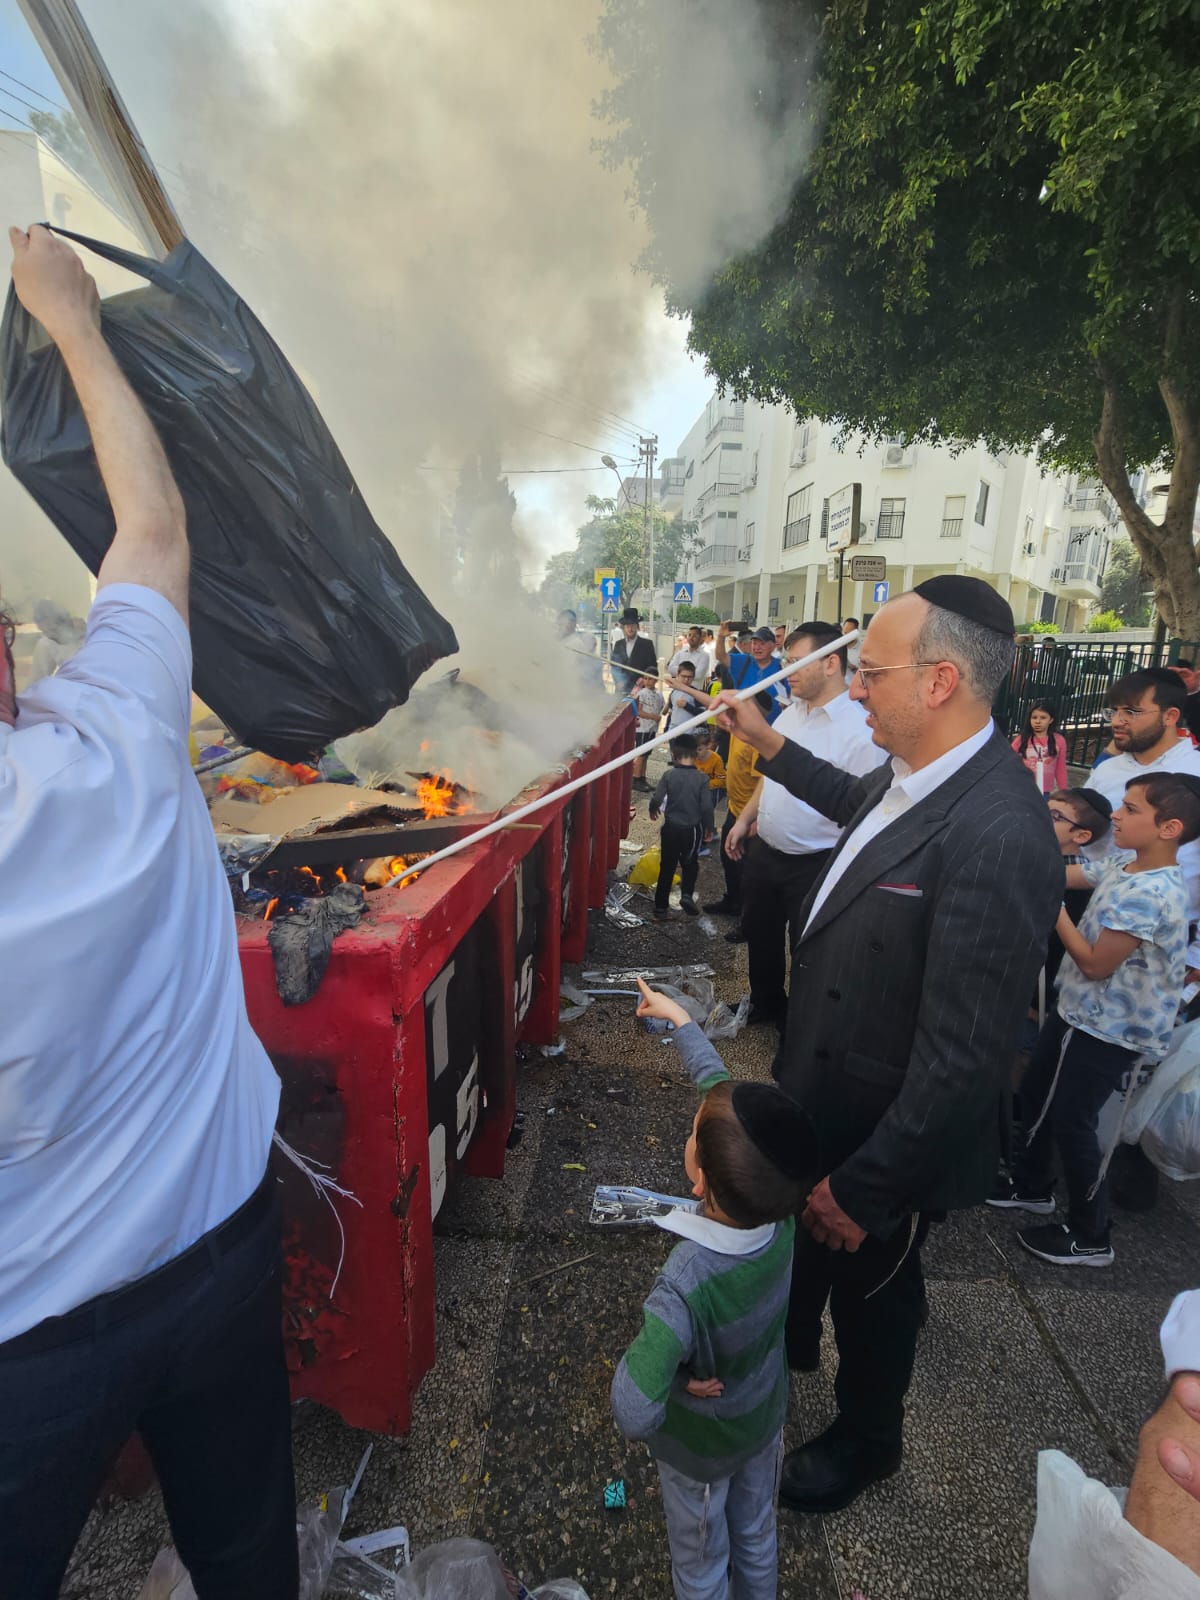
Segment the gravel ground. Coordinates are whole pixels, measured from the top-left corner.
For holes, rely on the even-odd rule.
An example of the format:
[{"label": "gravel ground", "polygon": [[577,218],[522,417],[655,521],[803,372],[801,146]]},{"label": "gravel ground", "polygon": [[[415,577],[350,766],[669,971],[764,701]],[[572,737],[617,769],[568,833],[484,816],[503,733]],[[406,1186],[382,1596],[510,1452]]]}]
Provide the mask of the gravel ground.
[{"label": "gravel ground", "polygon": [[[671,1240],[652,1231],[604,1235],[586,1224],[592,1189],[597,1182],[633,1182],[678,1193],[683,1185],[682,1151],[695,1102],[666,1045],[642,1032],[627,998],[600,1001],[564,1030],[568,1049],[553,1059],[532,1051],[519,1078],[525,1131],[503,1183],[465,1180],[438,1217],[438,1362],[417,1397],[412,1433],[403,1442],[354,1432],[331,1413],[305,1403],[295,1410],[295,1452],[302,1497],[348,1481],[366,1444],[375,1450],[351,1515],[351,1534],[404,1522],[417,1548],[459,1533],[491,1539],[527,1581],[574,1576],[593,1598],[617,1595],[669,1600],[671,1585],[655,1475],[645,1451],[620,1439],[608,1413],[612,1368],[638,1326],[641,1302]],[[935,1231],[925,1251],[931,1312],[913,1380],[904,1469],[842,1514],[822,1519],[781,1513],[781,1596],[849,1600],[939,1600],[958,1594],[1013,1600],[1023,1596],[1038,1449],[1060,1447],[1106,1482],[1127,1482],[1139,1422],[1156,1403],[1162,1380],[1155,1329],[1174,1291],[1197,1282],[1200,1200],[1184,1186],[1167,1185],[1155,1213],[1121,1217],[1112,1271],[1071,1274],[1040,1264],[1015,1248],[1013,1223],[984,1211],[962,1214]],[[64,1593],[72,1600],[131,1600],[166,1532],[156,1493],[104,1507],[89,1522]],[[625,931],[594,915],[588,967],[709,961],[720,996],[734,1002],[746,989],[744,948],[706,935],[692,918]],[[794,1381],[788,1443],[820,1430],[832,1416],[833,1347],[827,1338],[823,1372]],[[720,1048],[734,1076],[767,1077],[774,1033],[756,1027]],[[715,855],[702,866],[701,899],[718,898],[721,871]],[[627,1486],[625,1511],[604,1510],[604,1484],[619,1477]],[[646,844],[654,837],[642,799],[630,836]]]}]

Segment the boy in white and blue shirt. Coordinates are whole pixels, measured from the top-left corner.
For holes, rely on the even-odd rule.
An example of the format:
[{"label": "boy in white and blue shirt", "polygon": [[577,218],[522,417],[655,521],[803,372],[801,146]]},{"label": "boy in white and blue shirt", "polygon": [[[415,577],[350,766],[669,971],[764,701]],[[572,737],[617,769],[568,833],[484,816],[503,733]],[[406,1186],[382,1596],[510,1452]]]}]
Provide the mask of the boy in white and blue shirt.
[{"label": "boy in white and blue shirt", "polygon": [[1112,1264],[1107,1181],[1096,1183],[1102,1165],[1096,1125],[1108,1097],[1127,1086],[1129,1073],[1139,1059],[1159,1060],[1167,1053],[1184,982],[1188,936],[1188,896],[1176,858],[1179,846],[1200,836],[1200,779],[1180,773],[1157,772],[1132,780],[1111,823],[1115,845],[1135,855],[1072,866],[1067,871],[1067,888],[1094,887],[1078,928],[1061,912],[1057,930],[1066,952],[1059,971],[1057,1012],[1043,1027],[1021,1090],[1022,1103],[1031,1118],[1008,1191],[995,1195],[988,1204],[1048,1216],[1054,1212],[1053,1150],[1057,1145],[1069,1196],[1068,1221],[1022,1230],[1017,1239],[1027,1251],[1055,1264],[1103,1267]]}]

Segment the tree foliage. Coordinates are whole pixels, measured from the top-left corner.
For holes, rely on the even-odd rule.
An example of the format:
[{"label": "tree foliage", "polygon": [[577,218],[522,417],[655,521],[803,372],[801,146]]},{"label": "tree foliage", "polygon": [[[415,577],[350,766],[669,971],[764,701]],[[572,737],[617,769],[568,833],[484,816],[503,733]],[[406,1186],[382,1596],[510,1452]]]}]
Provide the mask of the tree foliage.
[{"label": "tree foliage", "polygon": [[648,531],[653,530],[655,583],[660,585],[672,582],[683,568],[687,557],[697,546],[696,525],[679,517],[669,517],[657,506],[650,507],[649,525],[642,507],[618,510],[614,499],[589,496],[586,503],[591,517],[578,531],[575,558],[576,573],[590,586],[595,567],[614,568],[627,604],[636,591],[649,583],[649,552]]},{"label": "tree foliage", "polygon": [[1119,631],[1126,625],[1114,610],[1106,610],[1098,613],[1090,619],[1085,628],[1086,633],[1110,633]]},{"label": "tree foliage", "polygon": [[1141,562],[1132,544],[1125,539],[1116,539],[1111,542],[1100,598],[1101,607],[1118,615],[1127,627],[1145,627],[1149,622],[1148,583],[1143,574]]},{"label": "tree foliage", "polygon": [[703,606],[687,604],[680,604],[675,609],[675,617],[680,624],[693,625],[716,628],[721,620],[717,612]]},{"label": "tree foliage", "polygon": [[[1195,0],[868,0],[823,0],[818,49],[802,93],[777,97],[764,116],[824,118],[785,213],[758,246],[727,262],[698,293],[664,272],[670,307],[692,318],[691,343],[724,386],[883,438],[895,436],[947,445],[982,438],[992,450],[1032,451],[1050,466],[1099,474],[1118,502],[1168,626],[1200,637],[1200,580],[1191,529],[1200,471],[1200,9]],[[668,226],[672,197],[658,180],[670,124],[655,114],[655,83],[669,83],[674,63],[661,53],[642,0],[610,0],[602,41],[622,86],[605,106],[613,126],[610,150],[632,163],[636,193],[656,234]],[[1128,470],[1159,461],[1172,468],[1165,518],[1157,524],[1136,504]],[[785,60],[793,45],[799,0],[757,0]]]}]

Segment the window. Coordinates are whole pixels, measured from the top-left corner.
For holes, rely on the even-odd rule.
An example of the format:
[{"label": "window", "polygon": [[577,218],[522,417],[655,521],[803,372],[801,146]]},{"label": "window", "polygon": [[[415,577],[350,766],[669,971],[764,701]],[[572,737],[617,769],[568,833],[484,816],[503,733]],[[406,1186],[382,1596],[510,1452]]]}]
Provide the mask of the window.
[{"label": "window", "polygon": [[983,526],[986,522],[990,492],[990,485],[985,481],[981,479],[979,487],[974,518],[976,524]]},{"label": "window", "polygon": [[769,618],[777,618],[779,614],[779,602],[778,598],[770,598],[768,606],[768,614]]},{"label": "window", "polygon": [[810,510],[813,485],[810,484],[788,496],[783,541],[783,548],[787,549],[808,543],[810,536],[811,514]]},{"label": "window", "polygon": [[795,602],[795,595],[789,595],[787,604],[788,603],[789,607],[794,606]]},{"label": "window", "polygon": [[744,446],[740,443],[734,443],[722,442],[720,447],[722,451],[741,451]]},{"label": "window", "polygon": [[881,499],[876,528],[876,539],[900,539],[903,535],[906,502],[904,498]]},{"label": "window", "polygon": [[965,496],[946,496],[944,502],[941,537],[950,538],[960,537],[965,516]]},{"label": "window", "polygon": [[743,548],[749,548],[753,547],[755,540],[755,534],[756,526],[755,522],[751,521],[746,524],[743,536]]}]

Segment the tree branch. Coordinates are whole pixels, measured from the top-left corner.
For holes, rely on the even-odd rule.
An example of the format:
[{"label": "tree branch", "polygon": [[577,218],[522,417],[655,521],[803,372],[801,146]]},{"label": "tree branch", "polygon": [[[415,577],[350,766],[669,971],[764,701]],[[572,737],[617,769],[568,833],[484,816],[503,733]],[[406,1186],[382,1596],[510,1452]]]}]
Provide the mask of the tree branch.
[{"label": "tree branch", "polygon": [[1120,424],[1119,386],[1114,372],[1101,361],[1100,372],[1104,387],[1101,417],[1094,439],[1094,450],[1101,479],[1112,494],[1153,588],[1156,607],[1170,628],[1176,627],[1176,608],[1168,577],[1168,568],[1162,548],[1163,532],[1138,503],[1129,478]]}]

